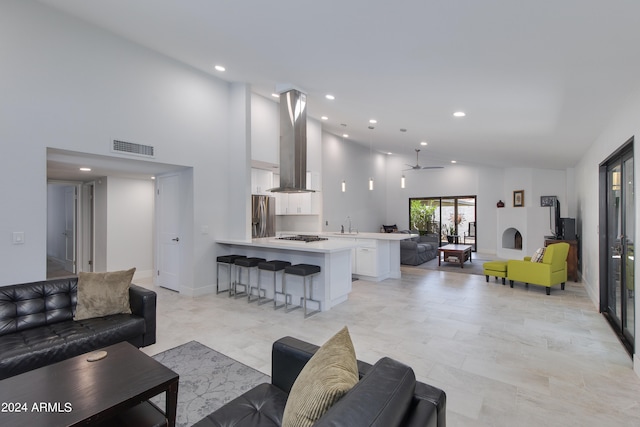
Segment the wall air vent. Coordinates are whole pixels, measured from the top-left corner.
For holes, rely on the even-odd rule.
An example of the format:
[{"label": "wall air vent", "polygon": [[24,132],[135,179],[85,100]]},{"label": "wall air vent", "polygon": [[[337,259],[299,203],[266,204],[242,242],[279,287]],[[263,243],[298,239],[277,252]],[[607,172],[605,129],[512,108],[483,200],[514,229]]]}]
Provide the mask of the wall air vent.
[{"label": "wall air vent", "polygon": [[152,146],[138,144],[114,139],[112,142],[112,151],[115,152],[124,154],[140,156],[147,157],[154,157],[154,147]]}]

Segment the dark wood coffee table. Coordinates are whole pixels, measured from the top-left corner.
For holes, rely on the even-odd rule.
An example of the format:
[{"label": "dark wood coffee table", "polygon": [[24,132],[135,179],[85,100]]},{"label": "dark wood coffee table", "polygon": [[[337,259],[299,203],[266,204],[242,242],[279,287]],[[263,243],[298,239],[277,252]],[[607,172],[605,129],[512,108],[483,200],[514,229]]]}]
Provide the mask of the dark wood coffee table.
[{"label": "dark wood coffee table", "polygon": [[124,342],[104,348],[108,353],[106,358],[93,362],[87,362],[87,354],[34,370],[0,381],[0,426],[41,426],[46,427],[92,425],[100,423],[126,411],[165,391],[166,393],[165,411],[169,427],[175,427],[179,375],[128,343]]},{"label": "dark wood coffee table", "polygon": [[464,266],[464,262],[468,260],[472,262],[472,245],[449,244],[438,248],[438,265],[441,266],[441,257],[444,261],[449,262],[450,257],[455,257],[457,260],[453,262],[459,263],[462,269]]}]

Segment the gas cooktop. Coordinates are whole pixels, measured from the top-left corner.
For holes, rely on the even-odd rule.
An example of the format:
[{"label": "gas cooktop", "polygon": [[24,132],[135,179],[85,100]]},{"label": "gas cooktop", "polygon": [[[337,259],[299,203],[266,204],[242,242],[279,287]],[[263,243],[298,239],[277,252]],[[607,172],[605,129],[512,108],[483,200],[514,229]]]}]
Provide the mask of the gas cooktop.
[{"label": "gas cooktop", "polygon": [[321,237],[317,235],[297,235],[293,236],[280,237],[277,239],[286,240],[298,241],[307,242],[312,242],[328,240],[328,238]]}]

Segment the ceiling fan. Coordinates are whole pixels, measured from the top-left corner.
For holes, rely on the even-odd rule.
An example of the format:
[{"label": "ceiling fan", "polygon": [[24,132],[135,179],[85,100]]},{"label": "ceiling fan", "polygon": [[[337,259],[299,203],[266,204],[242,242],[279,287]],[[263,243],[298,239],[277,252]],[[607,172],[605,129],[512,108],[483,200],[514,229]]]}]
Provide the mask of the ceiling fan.
[{"label": "ceiling fan", "polygon": [[407,169],[404,170],[413,170],[432,169],[436,169],[445,168],[442,166],[420,166],[419,164],[418,157],[420,150],[421,149],[415,149],[416,153],[416,163],[415,165],[411,165],[407,164],[405,164],[411,168]]}]

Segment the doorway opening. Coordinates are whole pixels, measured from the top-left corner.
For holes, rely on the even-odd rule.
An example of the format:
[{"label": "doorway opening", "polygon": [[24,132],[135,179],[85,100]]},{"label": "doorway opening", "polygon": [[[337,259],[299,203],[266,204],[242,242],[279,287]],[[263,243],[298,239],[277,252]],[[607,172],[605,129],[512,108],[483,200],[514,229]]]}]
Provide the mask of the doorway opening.
[{"label": "doorway opening", "polygon": [[600,310],[614,330],[631,356],[634,352],[635,330],[635,266],[634,255],[635,223],[634,160],[633,137],[600,165],[599,181],[600,201],[599,211],[600,239]]},{"label": "doorway opening", "polygon": [[94,182],[83,183],[70,181],[66,182],[50,181],[47,185],[47,262],[46,275],[47,279],[73,276],[80,272],[93,272],[94,234],[94,211],[93,198]]}]

